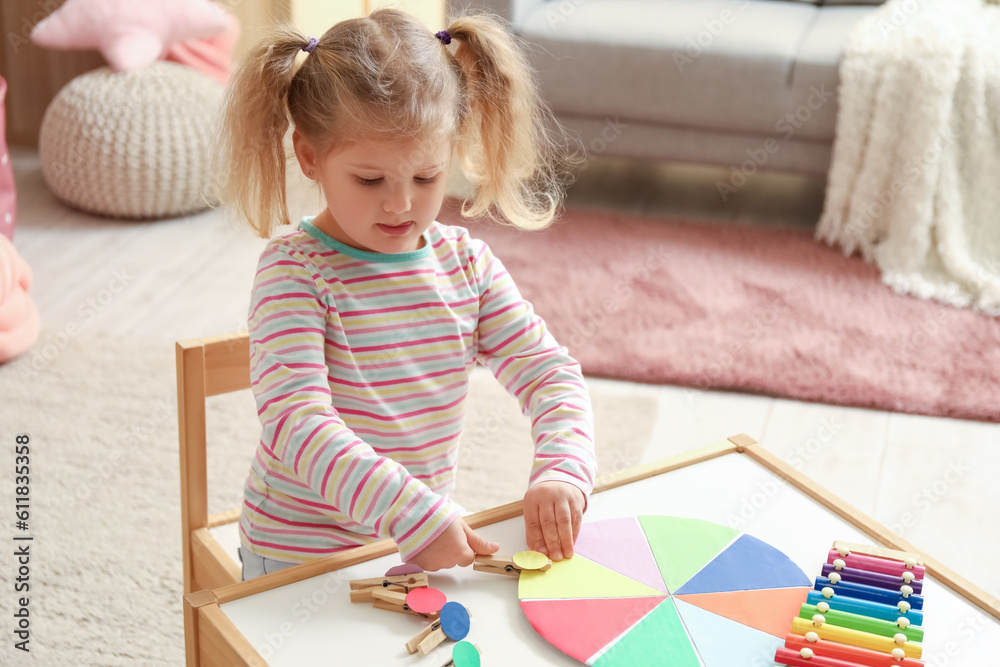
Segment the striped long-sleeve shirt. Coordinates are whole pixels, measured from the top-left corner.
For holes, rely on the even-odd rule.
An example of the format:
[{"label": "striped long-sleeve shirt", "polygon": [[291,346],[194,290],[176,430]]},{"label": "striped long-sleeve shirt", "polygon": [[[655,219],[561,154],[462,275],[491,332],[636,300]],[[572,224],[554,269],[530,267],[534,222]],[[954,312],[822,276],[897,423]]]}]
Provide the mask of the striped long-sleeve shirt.
[{"label": "striped long-sleeve shirt", "polygon": [[[423,247],[410,253],[380,254],[353,249],[331,238],[304,219],[296,231],[269,241],[259,260],[249,311],[252,386],[263,432],[245,487],[240,524],[242,545],[260,556],[299,563],[387,537],[394,539],[405,561],[437,537],[461,512],[448,497],[455,484],[458,444],[463,425],[469,374],[476,362],[487,365],[530,418],[536,453],[529,484],[552,480],[569,482],[590,496],[595,472],[592,417],[588,392],[577,363],[559,346],[484,242],[471,238],[465,229],[434,223],[425,233]],[[484,450],[481,455],[505,455]]]}]

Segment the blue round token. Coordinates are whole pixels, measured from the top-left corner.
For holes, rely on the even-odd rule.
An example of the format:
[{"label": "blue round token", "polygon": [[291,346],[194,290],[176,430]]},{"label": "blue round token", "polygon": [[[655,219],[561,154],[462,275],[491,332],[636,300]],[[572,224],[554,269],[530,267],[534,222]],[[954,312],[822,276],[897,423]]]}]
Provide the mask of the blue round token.
[{"label": "blue round token", "polygon": [[470,618],[468,612],[462,604],[452,601],[447,603],[440,609],[440,616],[441,628],[446,636],[455,641],[459,641],[463,639],[468,635],[470,628]]}]

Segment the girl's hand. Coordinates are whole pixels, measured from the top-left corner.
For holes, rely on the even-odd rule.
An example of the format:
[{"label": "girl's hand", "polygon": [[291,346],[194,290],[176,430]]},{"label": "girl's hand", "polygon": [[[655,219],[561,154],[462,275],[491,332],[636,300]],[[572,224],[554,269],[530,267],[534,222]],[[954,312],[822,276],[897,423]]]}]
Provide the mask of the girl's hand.
[{"label": "girl's hand", "polygon": [[424,571],[435,571],[456,566],[467,566],[473,563],[477,554],[494,554],[499,548],[499,544],[487,540],[470,528],[462,518],[457,518],[436,538],[407,562],[420,566]]},{"label": "girl's hand", "polygon": [[531,549],[543,553],[554,561],[572,557],[574,544],[579,534],[586,500],[582,491],[570,483],[557,481],[540,482],[531,487],[525,495],[523,501],[527,545]]}]

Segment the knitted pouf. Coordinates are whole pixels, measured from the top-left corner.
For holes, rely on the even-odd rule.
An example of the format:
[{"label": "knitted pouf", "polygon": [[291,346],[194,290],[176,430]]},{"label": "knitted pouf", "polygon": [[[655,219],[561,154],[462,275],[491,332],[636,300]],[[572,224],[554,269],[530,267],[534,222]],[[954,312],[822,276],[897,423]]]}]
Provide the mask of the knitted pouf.
[{"label": "knitted pouf", "polygon": [[209,207],[216,203],[211,191],[211,140],[216,112],[222,100],[223,88],[219,83],[189,67],[160,61],[139,69],[118,74],[105,67],[75,77],[57,95],[45,112],[40,132],[39,149],[43,176],[54,195],[69,205],[90,213],[123,218],[157,218],[178,216]]}]

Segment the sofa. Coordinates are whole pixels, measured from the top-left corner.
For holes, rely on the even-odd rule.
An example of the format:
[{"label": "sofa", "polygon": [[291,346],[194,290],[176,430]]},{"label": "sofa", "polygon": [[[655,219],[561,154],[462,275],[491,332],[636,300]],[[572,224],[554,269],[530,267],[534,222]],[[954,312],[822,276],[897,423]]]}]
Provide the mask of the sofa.
[{"label": "sofa", "polygon": [[747,172],[763,169],[825,175],[830,162],[837,112],[838,64],[851,28],[882,3],[835,0],[511,0],[469,0],[451,3],[453,11],[467,6],[495,11],[509,20],[518,35],[528,41],[544,98],[560,121],[584,142],[588,154],[720,165]]}]

